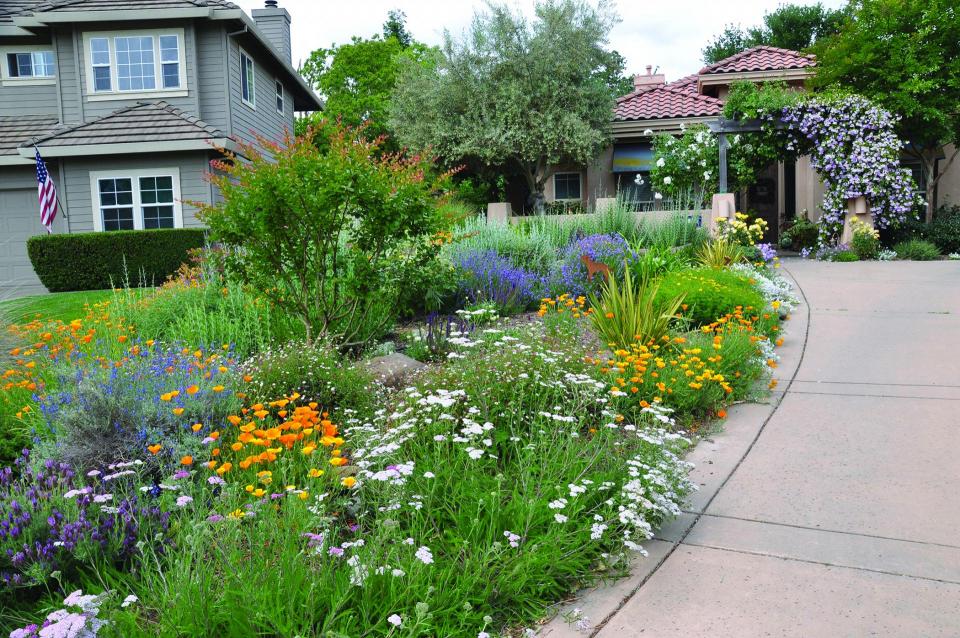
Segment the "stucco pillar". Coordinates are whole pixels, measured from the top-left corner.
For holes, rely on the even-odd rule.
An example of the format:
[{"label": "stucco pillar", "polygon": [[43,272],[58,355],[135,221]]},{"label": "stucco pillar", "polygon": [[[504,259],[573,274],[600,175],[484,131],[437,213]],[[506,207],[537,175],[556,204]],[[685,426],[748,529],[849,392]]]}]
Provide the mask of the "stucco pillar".
[{"label": "stucco pillar", "polygon": [[852,239],[853,235],[853,231],[851,223],[853,219],[857,219],[861,223],[872,229],[874,228],[872,216],[868,207],[866,198],[862,196],[856,198],[847,200],[847,211],[845,216],[843,232],[841,238],[841,243],[848,244]]},{"label": "stucco pillar", "polygon": [[488,203],[487,212],[487,222],[509,223],[512,213],[512,208],[510,202],[496,202],[494,203]]},{"label": "stucco pillar", "polygon": [[718,219],[733,220],[736,211],[735,196],[733,193],[720,193],[713,195],[712,202],[712,207],[710,211],[705,211],[706,215],[703,221],[703,226],[712,237],[716,233],[716,223]]}]

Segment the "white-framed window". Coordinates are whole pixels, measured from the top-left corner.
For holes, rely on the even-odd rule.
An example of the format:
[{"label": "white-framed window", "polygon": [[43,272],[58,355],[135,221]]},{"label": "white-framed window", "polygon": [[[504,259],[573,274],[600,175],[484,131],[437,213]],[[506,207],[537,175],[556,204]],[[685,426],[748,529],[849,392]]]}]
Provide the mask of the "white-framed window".
[{"label": "white-framed window", "polygon": [[182,29],[170,29],[161,31],[134,31],[87,33],[83,35],[87,72],[88,100],[97,100],[136,97],[141,95],[145,97],[186,95],[184,33]]},{"label": "white-framed window", "polygon": [[256,109],[255,88],[255,66],[252,58],[243,49],[239,49],[239,61],[241,98],[243,103],[252,108]]},{"label": "white-framed window", "polygon": [[165,228],[181,228],[183,224],[180,196],[180,177],[178,168],[129,171],[90,172],[94,225],[95,231],[136,230],[145,230]]},{"label": "white-framed window", "polygon": [[554,187],[554,199],[558,201],[582,200],[581,174],[577,172],[563,172],[561,173],[555,173],[553,177]]},{"label": "white-framed window", "polygon": [[56,67],[54,53],[48,46],[26,46],[0,47],[0,76],[4,84],[51,84],[55,82]]},{"label": "white-framed window", "polygon": [[278,78],[276,81],[275,79],[276,95],[276,108],[278,113],[282,115],[285,113],[284,92],[283,85]]}]

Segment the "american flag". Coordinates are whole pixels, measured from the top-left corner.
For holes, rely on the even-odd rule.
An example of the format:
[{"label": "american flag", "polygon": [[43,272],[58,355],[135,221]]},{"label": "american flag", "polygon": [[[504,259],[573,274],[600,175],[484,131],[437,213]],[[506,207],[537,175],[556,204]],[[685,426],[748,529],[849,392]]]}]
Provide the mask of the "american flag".
[{"label": "american flag", "polygon": [[40,154],[39,149],[36,149],[36,166],[38,185],[38,193],[41,212],[41,223],[47,230],[48,234],[52,233],[52,225],[57,213],[57,193],[53,180],[49,175],[44,162]]}]

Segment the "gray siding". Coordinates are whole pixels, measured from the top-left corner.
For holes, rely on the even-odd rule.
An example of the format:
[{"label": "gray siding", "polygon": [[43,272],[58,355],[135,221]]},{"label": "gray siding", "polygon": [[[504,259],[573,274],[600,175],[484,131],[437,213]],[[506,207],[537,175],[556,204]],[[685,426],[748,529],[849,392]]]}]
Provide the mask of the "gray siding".
[{"label": "gray siding", "polygon": [[292,107],[292,97],[285,86],[286,104],[284,115],[280,115],[276,110],[275,74],[264,62],[263,56],[259,56],[245,46],[244,51],[253,58],[255,67],[255,111],[242,101],[239,61],[240,46],[234,38],[229,41],[230,56],[229,75],[232,119],[231,134],[247,142],[255,142],[251,131],[256,131],[262,136],[277,142],[282,142],[286,131],[292,131],[294,126],[294,115]]},{"label": "gray siding", "polygon": [[211,187],[204,179],[204,174],[209,171],[209,153],[201,151],[190,153],[167,153],[148,156],[109,156],[94,158],[65,159],[65,187],[69,194],[68,206],[71,232],[90,232],[94,230],[90,172],[113,171],[135,173],[139,170],[150,170],[159,168],[178,167],[180,174],[180,190],[182,203],[184,227],[202,227],[202,223],[196,218],[197,209],[184,202],[191,201],[209,202],[211,198]]},{"label": "gray siding", "polygon": [[27,113],[33,115],[49,115],[58,118],[57,89],[56,85],[45,85],[23,86],[9,85],[0,87],[0,116],[17,116]]},{"label": "gray siding", "polygon": [[198,59],[197,70],[199,89],[199,118],[210,125],[227,133],[230,129],[230,118],[228,96],[227,71],[224,67],[228,60],[226,30],[219,24],[200,23],[197,27],[197,55]]},{"label": "gray siding", "polygon": [[58,71],[58,78],[62,108],[62,121],[66,124],[75,124],[83,121],[83,107],[80,94],[79,61],[76,55],[75,45],[77,40],[77,35],[72,28],[67,27],[57,31],[56,36]]}]

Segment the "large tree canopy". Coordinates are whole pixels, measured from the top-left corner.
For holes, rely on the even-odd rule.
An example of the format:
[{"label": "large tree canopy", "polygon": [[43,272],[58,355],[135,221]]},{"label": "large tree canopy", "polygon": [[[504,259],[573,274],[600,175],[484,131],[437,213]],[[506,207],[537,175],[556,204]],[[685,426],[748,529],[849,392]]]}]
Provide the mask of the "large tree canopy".
[{"label": "large tree canopy", "polygon": [[757,45],[766,45],[800,51],[811,47],[815,42],[840,30],[846,16],[844,10],[831,10],[818,3],[811,5],[801,5],[785,4],[764,15],[763,25],[744,29],[737,25],[727,25],[722,33],[715,37],[703,50],[704,60],[708,65]]},{"label": "large tree canopy", "polygon": [[897,133],[910,143],[905,151],[922,161],[926,178],[927,221],[933,220],[935,186],[957,155],[954,149],[937,171],[937,159],[946,143],[960,143],[960,12],[956,0],[858,0],[853,5],[852,18],[837,35],[820,42],[815,49],[818,56],[817,72],[811,83],[814,88],[843,87],[864,95],[898,116]]},{"label": "large tree canopy", "polygon": [[[428,47],[415,41],[406,28],[402,11],[391,11],[383,27],[383,34],[366,39],[355,36],[350,43],[314,50],[304,65],[301,73],[307,80],[326,100],[323,116],[332,121],[338,119],[350,126],[365,126],[365,134],[370,139],[390,133],[387,124],[390,99],[400,71],[400,61],[407,58],[420,64],[427,56]],[[393,145],[387,141],[387,149],[394,149]],[[305,129],[307,124],[305,120],[300,128]]]},{"label": "large tree canopy", "polygon": [[606,47],[608,35],[617,18],[604,0],[596,7],[577,0],[544,0],[536,5],[536,18],[531,22],[503,5],[491,5],[488,12],[476,15],[468,33],[458,40],[447,34],[444,47],[434,55],[434,64],[405,63],[392,102],[390,124],[403,144],[417,149],[430,148],[448,163],[473,162],[488,166],[513,166],[525,177],[536,206],[540,208],[551,165],[566,162],[589,163],[609,141],[609,127],[617,89],[610,86],[622,73],[623,58]]}]

